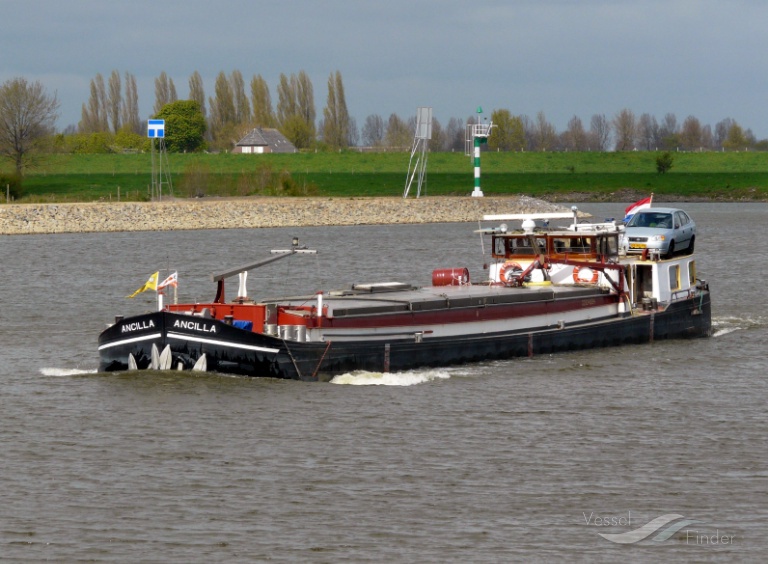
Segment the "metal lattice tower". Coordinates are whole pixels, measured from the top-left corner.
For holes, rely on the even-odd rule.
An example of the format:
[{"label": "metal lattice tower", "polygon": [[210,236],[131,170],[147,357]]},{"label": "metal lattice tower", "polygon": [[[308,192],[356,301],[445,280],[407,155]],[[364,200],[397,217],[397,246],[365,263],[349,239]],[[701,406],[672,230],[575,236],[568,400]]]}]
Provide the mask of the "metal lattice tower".
[{"label": "metal lattice tower", "polygon": [[407,198],[412,184],[415,177],[417,178],[417,189],[416,198],[420,197],[423,185],[426,194],[425,180],[426,182],[426,170],[428,150],[428,143],[431,138],[432,128],[432,107],[419,107],[417,110],[417,121],[415,134],[410,156],[409,165],[403,197]]}]

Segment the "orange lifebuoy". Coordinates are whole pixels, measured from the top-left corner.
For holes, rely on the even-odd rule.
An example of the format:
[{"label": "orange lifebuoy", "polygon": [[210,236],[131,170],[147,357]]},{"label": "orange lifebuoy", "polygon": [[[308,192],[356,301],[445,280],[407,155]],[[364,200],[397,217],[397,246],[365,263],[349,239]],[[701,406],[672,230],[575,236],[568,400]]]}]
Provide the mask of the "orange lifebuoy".
[{"label": "orange lifebuoy", "polygon": [[591,279],[585,279],[579,276],[579,273],[582,267],[575,266],[573,270],[573,281],[576,283],[581,283],[596,284],[599,277],[599,273],[596,269],[592,269],[588,267],[583,267],[592,272],[592,276]]},{"label": "orange lifebuoy", "polygon": [[523,271],[522,267],[518,263],[509,261],[504,264],[499,271],[499,277],[502,283],[508,284],[512,282],[512,279],[507,279],[507,274],[513,271]]}]

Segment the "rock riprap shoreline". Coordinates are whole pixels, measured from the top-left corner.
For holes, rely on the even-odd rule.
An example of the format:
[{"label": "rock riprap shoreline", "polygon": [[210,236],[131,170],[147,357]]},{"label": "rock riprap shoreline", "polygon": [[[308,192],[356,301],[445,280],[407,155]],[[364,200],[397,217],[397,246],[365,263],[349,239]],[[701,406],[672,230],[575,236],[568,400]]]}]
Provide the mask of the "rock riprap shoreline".
[{"label": "rock riprap shoreline", "polygon": [[465,197],[427,197],[416,199],[386,198],[260,198],[173,200],[158,202],[117,202],[46,204],[0,204],[0,235],[181,230],[346,225],[400,224],[478,221],[485,214],[569,211],[566,207],[525,196],[477,198]]}]

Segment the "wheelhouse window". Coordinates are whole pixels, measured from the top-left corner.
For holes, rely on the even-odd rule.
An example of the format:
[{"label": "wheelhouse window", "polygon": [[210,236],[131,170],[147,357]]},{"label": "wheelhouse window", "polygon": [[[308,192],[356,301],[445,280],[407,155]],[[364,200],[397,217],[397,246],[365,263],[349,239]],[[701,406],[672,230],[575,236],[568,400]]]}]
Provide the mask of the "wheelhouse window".
[{"label": "wheelhouse window", "polygon": [[677,290],[681,288],[680,271],[680,265],[671,265],[669,268],[669,276],[670,290]]},{"label": "wheelhouse window", "polygon": [[495,258],[533,258],[543,253],[562,258],[593,258],[598,255],[610,257],[618,256],[619,243],[617,233],[602,233],[595,236],[585,236],[581,234],[559,234],[545,236],[533,235],[495,235],[492,239],[492,253]]},{"label": "wheelhouse window", "polygon": [[506,241],[504,237],[497,236],[493,238],[493,255],[496,257],[506,257]]},{"label": "wheelhouse window", "polygon": [[609,234],[598,237],[598,254],[613,257],[618,256],[618,234]]},{"label": "wheelhouse window", "polygon": [[508,256],[516,255],[517,256],[524,256],[533,255],[534,251],[531,245],[530,240],[526,237],[512,237],[507,239],[507,248]]},{"label": "wheelhouse window", "polygon": [[695,261],[691,260],[688,265],[689,281],[691,287],[694,287],[696,283],[696,270]]},{"label": "wheelhouse window", "polygon": [[593,254],[592,244],[593,242],[591,237],[573,236],[575,237],[565,236],[560,237],[554,237],[552,240],[552,249],[549,251],[554,254]]},{"label": "wheelhouse window", "polygon": [[494,256],[500,258],[505,257],[531,257],[535,256],[540,252],[544,252],[546,248],[546,238],[542,237],[535,237],[535,243],[539,248],[533,247],[531,239],[527,236],[496,236],[493,240],[493,252]]}]

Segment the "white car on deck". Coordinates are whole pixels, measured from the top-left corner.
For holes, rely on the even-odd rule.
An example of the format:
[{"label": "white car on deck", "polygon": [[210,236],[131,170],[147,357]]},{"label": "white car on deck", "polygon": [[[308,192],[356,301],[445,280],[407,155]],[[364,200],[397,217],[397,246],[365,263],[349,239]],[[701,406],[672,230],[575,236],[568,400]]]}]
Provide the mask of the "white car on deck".
[{"label": "white car on deck", "polygon": [[684,210],[673,208],[652,207],[643,209],[634,214],[627,223],[623,235],[621,245],[628,254],[640,254],[644,251],[657,252],[665,257],[670,257],[679,251],[684,251],[688,254],[693,254],[696,235],[696,226],[694,221]]}]

